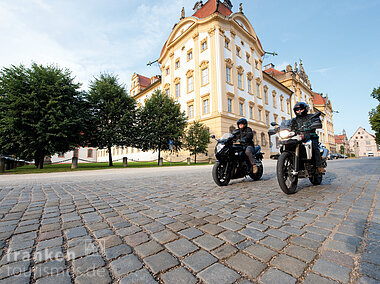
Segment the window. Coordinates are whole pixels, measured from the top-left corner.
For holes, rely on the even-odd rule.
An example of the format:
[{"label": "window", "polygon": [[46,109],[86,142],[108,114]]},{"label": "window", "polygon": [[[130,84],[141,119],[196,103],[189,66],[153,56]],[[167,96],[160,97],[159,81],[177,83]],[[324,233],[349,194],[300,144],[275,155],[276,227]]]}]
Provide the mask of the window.
[{"label": "window", "polygon": [[237,46],[236,47],[236,55],[239,57],[241,57],[241,48]]},{"label": "window", "polygon": [[370,145],[372,143],[370,141],[366,141],[366,145]]},{"label": "window", "polygon": [[201,52],[202,52],[207,49],[208,45],[207,47],[207,39],[204,39],[201,43]]},{"label": "window", "polygon": [[188,116],[189,118],[193,118],[194,116],[194,106],[193,105],[189,105],[188,108]]},{"label": "window", "polygon": [[204,101],[203,99],[203,114],[208,114],[209,112],[209,99],[205,99]]},{"label": "window", "polygon": [[191,76],[187,78],[187,92],[189,93],[193,91],[194,87],[193,80],[193,76]]},{"label": "window", "polygon": [[180,66],[180,59],[178,59],[180,58],[176,59],[175,63],[175,67],[177,70]]},{"label": "window", "polygon": [[274,91],[272,92],[273,102],[273,107],[276,108],[277,108],[276,96],[276,92]]},{"label": "window", "polygon": [[243,85],[242,87],[243,84],[242,79],[243,81],[242,76],[242,74],[240,73],[238,73],[238,88],[243,89]]},{"label": "window", "polygon": [[93,149],[88,149],[87,152],[87,158],[93,158]]},{"label": "window", "polygon": [[244,104],[243,103],[239,103],[239,112],[240,116],[244,116]]},{"label": "window", "polygon": [[228,98],[228,112],[232,113],[232,99]]},{"label": "window", "polygon": [[201,77],[202,75],[201,82],[202,86],[208,84],[208,68],[204,68],[206,69],[201,70]]},{"label": "window", "polygon": [[252,79],[247,79],[248,88],[248,92],[251,93],[252,93]]},{"label": "window", "polygon": [[230,67],[226,67],[226,81],[231,84],[232,84],[231,77],[231,69]]},{"label": "window", "polygon": [[261,144],[262,146],[266,146],[266,144],[265,133],[261,133]]},{"label": "window", "polygon": [[283,98],[281,95],[280,100],[280,105],[281,111],[284,111]]},{"label": "window", "polygon": [[266,124],[269,125],[269,114],[270,113],[266,112]]},{"label": "window", "polygon": [[225,48],[230,49],[230,40],[227,38],[225,38]]},{"label": "window", "polygon": [[258,117],[259,121],[262,121],[262,109],[259,108],[258,111]]},{"label": "window", "polygon": [[165,90],[166,93],[169,98],[170,96],[170,88],[169,88]]},{"label": "window", "polygon": [[187,61],[191,60],[193,58],[193,54],[191,49],[189,52],[188,50],[187,57]]},{"label": "window", "polygon": [[267,89],[264,89],[264,96],[265,104],[268,104],[268,93]]},{"label": "window", "polygon": [[257,90],[257,97],[260,98],[261,97],[260,92],[260,84],[258,83],[256,84]]},{"label": "window", "polygon": [[247,52],[246,54],[246,61],[249,65],[250,63],[250,56]]},{"label": "window", "polygon": [[166,69],[166,75],[169,75],[170,73],[170,68],[168,66]]},{"label": "window", "polygon": [[175,90],[176,98],[180,97],[180,83],[177,83],[175,86]]},{"label": "window", "polygon": [[64,152],[59,152],[58,154],[58,158],[64,158]]},{"label": "window", "polygon": [[290,114],[290,104],[289,100],[286,101],[287,107],[287,113]]},{"label": "window", "polygon": [[253,119],[254,115],[253,114],[253,106],[250,106],[249,109],[249,118],[252,119]]}]

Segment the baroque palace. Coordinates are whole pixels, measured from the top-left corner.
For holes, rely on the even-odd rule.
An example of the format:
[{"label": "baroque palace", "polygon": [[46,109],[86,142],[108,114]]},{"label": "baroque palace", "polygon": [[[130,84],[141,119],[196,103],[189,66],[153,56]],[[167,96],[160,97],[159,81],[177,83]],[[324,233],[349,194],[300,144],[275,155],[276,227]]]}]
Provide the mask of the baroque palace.
[{"label": "baroque palace", "polygon": [[[312,91],[311,84],[301,61],[293,66],[289,65],[282,71],[276,70],[273,64],[263,65],[264,49],[250,22],[244,13],[241,3],[238,12],[232,12],[232,3],[228,0],[210,0],[205,3],[198,1],[194,4],[193,13],[190,17],[185,17],[184,9],[182,9],[180,21],[175,25],[163,47],[158,60],[162,74],[149,78],[135,73],[132,78],[130,95],[135,98],[139,106],[157,89],[164,91],[180,103],[182,110],[186,112],[189,122],[196,120],[208,127],[210,133],[218,137],[225,133],[236,129],[236,121],[241,117],[245,117],[254,132],[256,145],[260,145],[267,158],[272,154],[278,153],[279,141],[277,136],[268,137],[270,122],[278,122],[293,117],[292,107],[300,100],[308,103],[312,112],[322,111],[323,129],[318,131],[321,143],[331,151],[335,152],[335,145],[332,116],[333,111],[330,100],[318,93]],[[157,158],[157,153],[142,152],[137,149],[114,147],[113,152],[114,160],[125,156],[134,160],[153,160]],[[92,159],[100,162],[109,160],[106,150],[92,150]],[[89,149],[79,149],[76,154],[85,159]],[[208,156],[213,158],[215,142],[209,145]],[[53,156],[53,161],[71,157],[74,153],[66,153],[63,157]],[[187,153],[176,154],[177,159],[185,157]]]}]

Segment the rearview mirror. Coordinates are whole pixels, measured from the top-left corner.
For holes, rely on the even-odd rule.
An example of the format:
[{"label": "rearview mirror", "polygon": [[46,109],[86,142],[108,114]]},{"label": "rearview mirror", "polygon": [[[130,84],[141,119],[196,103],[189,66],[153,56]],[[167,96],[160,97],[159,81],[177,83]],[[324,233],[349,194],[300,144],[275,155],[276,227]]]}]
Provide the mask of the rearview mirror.
[{"label": "rearview mirror", "polygon": [[272,122],[270,123],[272,127],[273,126],[279,125],[275,122]]},{"label": "rearview mirror", "polygon": [[213,139],[215,139],[215,135],[213,135],[209,136]]}]

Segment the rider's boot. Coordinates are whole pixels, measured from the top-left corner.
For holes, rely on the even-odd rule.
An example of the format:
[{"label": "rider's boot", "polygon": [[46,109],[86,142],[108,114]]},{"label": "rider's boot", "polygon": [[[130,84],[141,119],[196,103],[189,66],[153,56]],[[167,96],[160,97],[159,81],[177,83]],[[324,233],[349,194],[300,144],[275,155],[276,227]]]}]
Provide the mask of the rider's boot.
[{"label": "rider's boot", "polygon": [[258,166],[254,163],[252,166],[252,173],[255,174],[258,172]]},{"label": "rider's boot", "polygon": [[325,168],[323,167],[318,167],[317,169],[320,174],[322,174],[326,172]]}]

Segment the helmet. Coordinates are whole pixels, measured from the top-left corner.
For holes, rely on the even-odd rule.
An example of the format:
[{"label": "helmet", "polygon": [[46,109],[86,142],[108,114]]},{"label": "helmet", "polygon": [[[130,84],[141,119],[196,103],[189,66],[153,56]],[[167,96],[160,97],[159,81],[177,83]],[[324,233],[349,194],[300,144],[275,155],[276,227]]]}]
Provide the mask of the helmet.
[{"label": "helmet", "polygon": [[[297,117],[303,117],[307,115],[309,107],[308,106],[305,102],[300,102],[296,103],[296,104],[293,109],[296,116]],[[300,112],[298,112],[296,111],[299,110],[304,110]]]},{"label": "helmet", "polygon": [[244,124],[244,128],[247,127],[248,123],[246,119],[245,118],[241,118],[237,121],[237,125],[239,129],[239,124]]}]

